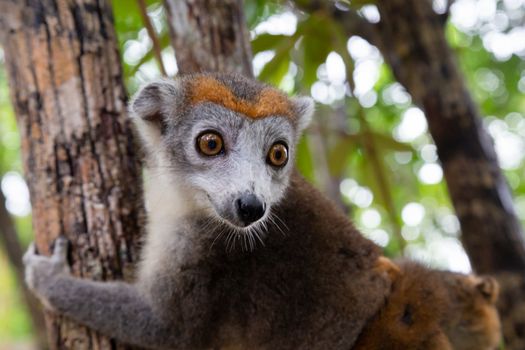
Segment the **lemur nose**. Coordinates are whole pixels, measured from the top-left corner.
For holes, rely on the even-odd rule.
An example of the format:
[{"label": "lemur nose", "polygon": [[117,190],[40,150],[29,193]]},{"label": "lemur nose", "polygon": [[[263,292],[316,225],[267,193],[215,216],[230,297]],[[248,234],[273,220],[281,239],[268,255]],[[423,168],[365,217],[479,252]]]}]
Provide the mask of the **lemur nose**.
[{"label": "lemur nose", "polygon": [[255,195],[251,194],[245,194],[236,200],[236,206],[238,214],[242,222],[247,226],[261,218],[265,212],[265,206]]}]

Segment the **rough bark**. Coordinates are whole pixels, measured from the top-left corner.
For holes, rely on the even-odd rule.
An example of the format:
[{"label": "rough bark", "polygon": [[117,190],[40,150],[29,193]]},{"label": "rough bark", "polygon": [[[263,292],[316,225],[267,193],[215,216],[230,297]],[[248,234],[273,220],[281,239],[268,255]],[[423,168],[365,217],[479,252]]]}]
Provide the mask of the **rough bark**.
[{"label": "rough bark", "polygon": [[251,49],[249,39],[249,32],[246,26],[242,0],[165,0],[165,6],[167,10],[172,44],[174,48],[178,67],[180,72],[199,72],[208,71],[241,73],[247,76],[253,76],[251,61]]},{"label": "rough bark", "polygon": [[[49,246],[58,235],[64,235],[73,243],[70,258],[74,275],[97,280],[128,278],[131,273],[143,216],[139,168],[130,125],[126,115],[126,98],[109,0],[26,0],[0,0],[0,27],[13,103],[22,140],[22,154],[25,174],[29,187],[33,212],[33,225],[39,252],[49,255]],[[48,333],[51,349],[114,349],[123,347],[110,340],[59,316],[48,317]]]},{"label": "rough bark", "polygon": [[39,348],[44,349],[46,346],[46,329],[44,315],[35,297],[30,292],[24,283],[24,267],[22,261],[23,253],[23,249],[20,243],[14,221],[12,218],[5,205],[6,200],[1,190],[0,193],[0,244],[3,248],[14,271],[21,293],[22,300],[27,308],[31,321],[34,334]]}]

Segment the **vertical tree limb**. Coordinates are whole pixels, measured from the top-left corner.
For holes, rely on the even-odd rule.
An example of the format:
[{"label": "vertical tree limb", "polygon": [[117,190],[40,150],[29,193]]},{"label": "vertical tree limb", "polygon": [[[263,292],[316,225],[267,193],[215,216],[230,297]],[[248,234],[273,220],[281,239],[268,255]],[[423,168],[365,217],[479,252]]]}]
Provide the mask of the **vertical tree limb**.
[{"label": "vertical tree limb", "polygon": [[[72,271],[75,275],[96,280],[130,278],[143,216],[139,166],[131,128],[126,113],[126,99],[110,4],[105,0],[73,0],[69,1],[47,0],[1,0],[0,5],[0,31],[4,49],[12,99],[22,140],[22,154],[25,174],[30,192],[33,211],[33,225],[39,252],[48,255],[50,245],[58,235],[63,234],[72,242]],[[48,333],[52,349],[114,349],[123,347],[104,337],[61,317],[56,316],[48,319]]]},{"label": "vertical tree limb", "polygon": [[174,48],[178,66],[180,71],[185,73],[210,71],[223,72],[233,72],[240,73],[246,76],[253,76],[251,61],[252,56],[248,30],[246,25],[242,0],[164,0],[167,11],[172,44]]}]

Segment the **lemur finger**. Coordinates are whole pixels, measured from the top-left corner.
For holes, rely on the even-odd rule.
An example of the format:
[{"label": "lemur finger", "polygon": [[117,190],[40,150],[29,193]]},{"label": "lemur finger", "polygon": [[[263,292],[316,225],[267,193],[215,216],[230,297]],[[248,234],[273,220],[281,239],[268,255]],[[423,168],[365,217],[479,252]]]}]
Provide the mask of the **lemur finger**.
[{"label": "lemur finger", "polygon": [[58,261],[62,262],[67,260],[68,246],[68,240],[63,236],[59,236],[55,241],[54,243],[52,259],[56,261]]},{"label": "lemur finger", "polygon": [[50,258],[38,254],[34,243],[32,243],[26,252],[23,257],[23,262],[26,267],[26,271],[35,265],[38,265],[46,261]]},{"label": "lemur finger", "polygon": [[30,259],[36,255],[37,255],[36,248],[36,246],[34,242],[32,242],[29,246],[27,250],[23,256],[23,263],[27,265],[29,263]]}]

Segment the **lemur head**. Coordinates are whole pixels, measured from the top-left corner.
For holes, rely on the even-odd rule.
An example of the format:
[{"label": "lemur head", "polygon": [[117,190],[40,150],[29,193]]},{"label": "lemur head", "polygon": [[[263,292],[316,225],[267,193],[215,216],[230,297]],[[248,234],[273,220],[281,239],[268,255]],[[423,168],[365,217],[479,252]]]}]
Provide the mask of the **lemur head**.
[{"label": "lemur head", "polygon": [[302,131],[309,123],[313,113],[313,103],[310,98],[304,97],[289,98],[281,92],[259,82],[236,75],[197,74],[181,77],[175,80],[160,80],[144,86],[135,96],[131,104],[131,109],[147,155],[147,167],[153,171],[152,181],[169,178],[170,185],[166,187],[164,201],[177,200],[181,198],[170,198],[170,188],[177,188],[176,196],[184,196],[185,206],[201,210],[237,229],[248,228],[258,222],[263,222],[269,214],[271,207],[281,199],[288,185],[297,143]]},{"label": "lemur head", "polygon": [[447,316],[447,326],[445,329],[451,341],[454,345],[454,349],[460,350],[483,349],[496,349],[500,343],[501,335],[501,326],[498,313],[496,306],[500,290],[498,282],[493,278],[488,276],[466,275],[444,272],[448,276],[444,278],[446,285],[450,295],[452,308]]}]

